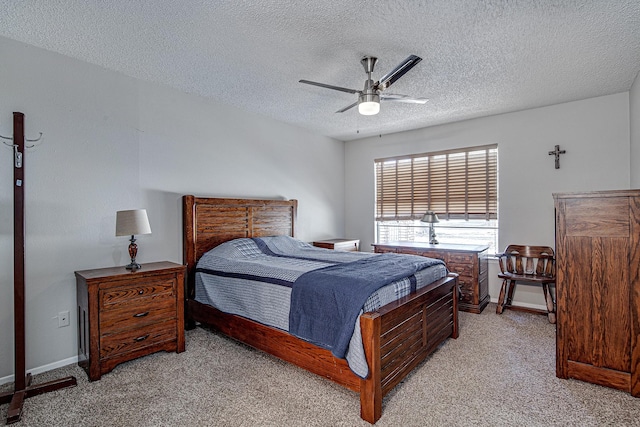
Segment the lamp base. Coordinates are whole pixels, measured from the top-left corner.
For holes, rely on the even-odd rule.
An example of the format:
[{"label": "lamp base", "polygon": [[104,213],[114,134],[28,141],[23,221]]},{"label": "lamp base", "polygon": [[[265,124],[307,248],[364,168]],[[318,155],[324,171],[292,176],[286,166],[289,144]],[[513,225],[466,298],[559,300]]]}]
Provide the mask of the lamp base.
[{"label": "lamp base", "polygon": [[430,232],[430,239],[429,243],[432,244],[438,244],[439,242],[437,241],[435,232],[433,224],[431,224],[433,223],[429,224]]},{"label": "lamp base", "polygon": [[141,265],[136,262],[137,251],[137,247],[136,240],[134,235],[132,235],[130,240],[130,244],[128,248],[129,256],[130,254],[131,263],[125,267],[128,270],[133,270],[133,271],[137,270],[141,268]]},{"label": "lamp base", "polygon": [[142,266],[134,261],[124,267],[128,270],[136,270],[141,269]]}]

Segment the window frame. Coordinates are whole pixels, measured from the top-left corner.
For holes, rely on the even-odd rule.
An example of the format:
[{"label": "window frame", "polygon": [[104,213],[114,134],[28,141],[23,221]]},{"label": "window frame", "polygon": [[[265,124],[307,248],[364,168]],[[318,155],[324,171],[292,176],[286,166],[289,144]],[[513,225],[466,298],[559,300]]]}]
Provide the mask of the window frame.
[{"label": "window frame", "polygon": [[[380,243],[380,226],[395,227],[391,222],[402,221],[413,221],[413,224],[407,223],[406,227],[420,228],[419,221],[427,210],[434,210],[441,220],[435,227],[453,229],[458,227],[457,220],[485,220],[488,226],[462,227],[477,230],[494,230],[496,251],[498,235],[498,144],[486,145],[384,158],[374,160],[375,188],[375,208],[374,217],[376,242]],[[454,220],[450,227],[445,224],[450,220]],[[414,233],[406,231],[405,235],[409,236]]]}]

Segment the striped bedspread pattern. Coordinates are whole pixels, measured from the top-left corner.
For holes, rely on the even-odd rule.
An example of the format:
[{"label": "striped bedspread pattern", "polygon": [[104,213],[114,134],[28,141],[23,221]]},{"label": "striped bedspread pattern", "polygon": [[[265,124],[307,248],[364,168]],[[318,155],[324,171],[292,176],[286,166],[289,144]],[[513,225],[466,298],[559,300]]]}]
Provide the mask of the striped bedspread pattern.
[{"label": "striped bedspread pattern", "polygon": [[[238,239],[223,243],[202,256],[196,267],[196,301],[207,304],[225,312],[245,317],[266,325],[289,331],[289,316],[292,286],[298,277],[307,272],[342,263],[348,263],[379,255],[360,252],[342,252],[319,248],[288,236],[276,236],[257,239]],[[416,272],[414,286],[409,278],[400,279],[379,289],[369,296],[364,305],[362,312],[375,310],[410,293],[413,286],[418,289],[447,275],[445,264],[437,264]],[[358,316],[346,356],[350,369],[363,379],[368,375],[368,367],[364,354]]]}]

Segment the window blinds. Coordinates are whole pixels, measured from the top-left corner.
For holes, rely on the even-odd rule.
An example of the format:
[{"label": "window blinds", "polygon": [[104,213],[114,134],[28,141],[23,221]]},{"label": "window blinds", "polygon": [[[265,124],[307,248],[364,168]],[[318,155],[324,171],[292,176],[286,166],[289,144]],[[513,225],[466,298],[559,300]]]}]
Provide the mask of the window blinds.
[{"label": "window blinds", "polygon": [[497,219],[497,144],[463,149],[381,159],[375,160],[376,185],[376,221],[421,219],[427,210],[433,210],[443,219]]}]

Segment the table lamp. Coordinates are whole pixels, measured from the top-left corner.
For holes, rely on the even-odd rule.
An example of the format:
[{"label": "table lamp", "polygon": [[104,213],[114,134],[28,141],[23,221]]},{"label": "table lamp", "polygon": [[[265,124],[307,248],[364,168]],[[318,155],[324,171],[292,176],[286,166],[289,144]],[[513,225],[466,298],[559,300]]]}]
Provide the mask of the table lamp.
[{"label": "table lamp", "polygon": [[140,264],[136,263],[137,247],[135,235],[146,234],[151,234],[151,230],[146,211],[145,209],[139,209],[137,210],[131,210],[117,211],[116,222],[116,236],[131,236],[128,250],[131,261],[125,268],[129,270],[137,270],[141,268]]},{"label": "table lamp", "polygon": [[436,213],[432,211],[427,211],[421,220],[422,222],[429,223],[430,244],[437,244],[439,243],[436,238],[436,235],[434,229],[434,223],[438,223],[439,221]]}]

